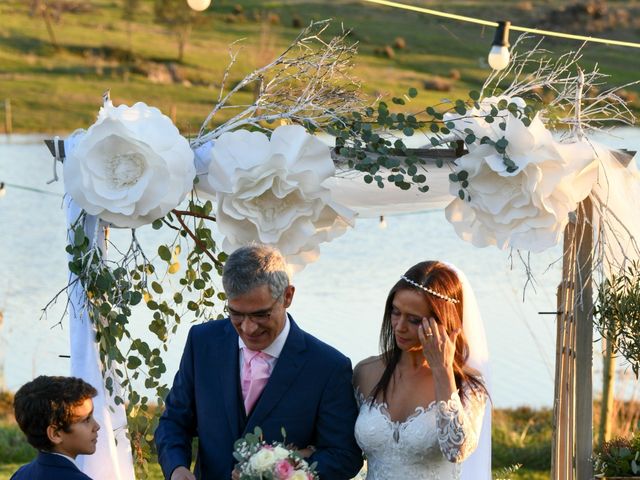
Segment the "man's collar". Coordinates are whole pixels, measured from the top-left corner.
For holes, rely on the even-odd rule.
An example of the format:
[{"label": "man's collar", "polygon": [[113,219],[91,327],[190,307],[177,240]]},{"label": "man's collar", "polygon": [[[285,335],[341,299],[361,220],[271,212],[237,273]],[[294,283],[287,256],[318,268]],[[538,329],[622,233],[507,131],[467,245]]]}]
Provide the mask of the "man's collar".
[{"label": "man's collar", "polygon": [[[279,358],[287,339],[291,326],[288,314],[285,313],[285,324],[282,330],[273,342],[266,348],[261,351],[269,355],[274,358]],[[242,349],[246,347],[240,336],[238,336],[238,340],[239,348]]]}]

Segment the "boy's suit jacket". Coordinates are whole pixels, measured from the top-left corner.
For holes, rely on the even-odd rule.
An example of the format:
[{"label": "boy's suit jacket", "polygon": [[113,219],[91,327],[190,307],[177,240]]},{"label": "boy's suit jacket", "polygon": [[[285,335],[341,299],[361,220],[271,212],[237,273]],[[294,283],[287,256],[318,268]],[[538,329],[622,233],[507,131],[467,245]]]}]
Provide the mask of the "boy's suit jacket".
[{"label": "boy's suit jacket", "polygon": [[23,466],[17,471],[13,475],[10,480],[91,480],[91,478],[83,473],[68,459],[56,454],[44,452],[39,452],[37,458],[30,463]]}]

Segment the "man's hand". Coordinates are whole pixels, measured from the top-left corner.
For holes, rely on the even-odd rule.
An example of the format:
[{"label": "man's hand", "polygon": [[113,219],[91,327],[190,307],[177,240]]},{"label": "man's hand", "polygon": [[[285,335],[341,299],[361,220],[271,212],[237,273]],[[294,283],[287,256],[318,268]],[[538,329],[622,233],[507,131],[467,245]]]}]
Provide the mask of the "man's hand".
[{"label": "man's hand", "polygon": [[173,470],[170,480],[196,480],[195,476],[190,470],[183,466],[180,466]]},{"label": "man's hand", "polygon": [[310,445],[306,447],[306,448],[298,450],[298,454],[303,458],[308,458],[315,453],[316,449],[314,446]]}]

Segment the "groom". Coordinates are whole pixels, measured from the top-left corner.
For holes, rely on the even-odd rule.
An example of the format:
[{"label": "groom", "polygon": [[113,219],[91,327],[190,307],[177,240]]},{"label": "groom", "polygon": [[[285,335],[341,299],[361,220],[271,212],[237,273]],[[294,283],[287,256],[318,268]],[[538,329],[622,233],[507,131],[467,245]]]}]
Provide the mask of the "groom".
[{"label": "groom", "polygon": [[[281,428],[286,431],[286,444],[293,444],[310,463],[317,462],[317,470],[322,480],[342,480],[351,478],[361,469],[362,457],[353,435],[357,411],[351,384],[352,371],[349,358],[300,329],[286,310],[291,304],[295,289],[289,282],[286,264],[279,250],[263,245],[251,245],[237,250],[228,257],[224,268],[222,282],[228,299],[227,310],[229,318],[195,326],[190,330],[180,365],[155,435],[159,459],[166,479],[177,480],[230,480],[234,468],[233,443],[259,425],[267,442],[282,440]],[[197,436],[199,441],[194,475],[190,472],[192,439]]]}]

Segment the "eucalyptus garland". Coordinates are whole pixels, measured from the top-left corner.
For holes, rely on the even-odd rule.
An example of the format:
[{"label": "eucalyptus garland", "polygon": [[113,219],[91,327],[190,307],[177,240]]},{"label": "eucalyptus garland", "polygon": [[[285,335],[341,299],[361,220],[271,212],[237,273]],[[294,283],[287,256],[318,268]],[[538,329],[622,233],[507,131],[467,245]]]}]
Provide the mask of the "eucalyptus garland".
[{"label": "eucalyptus garland", "polygon": [[[386,183],[407,191],[413,186],[423,193],[429,190],[426,158],[407,146],[403,138],[411,137],[417,132],[429,134],[429,143],[432,148],[454,144],[457,139],[462,139],[466,145],[487,144],[493,146],[502,159],[508,173],[515,173],[518,167],[509,157],[507,152],[508,140],[503,136],[495,140],[486,135],[478,138],[472,129],[467,128],[462,132],[456,131],[454,122],[448,119],[447,115],[455,114],[456,119],[481,118],[488,124],[496,123],[500,130],[506,131],[506,117],[510,114],[521,120],[524,126],[529,126],[537,111],[532,105],[521,106],[502,98],[485,114],[479,115],[473,112],[480,110],[480,91],[470,90],[467,98],[444,102],[413,113],[393,112],[386,102],[380,101],[373,107],[368,107],[363,111],[341,116],[328,127],[327,131],[336,138],[336,153],[346,159],[349,167],[364,173],[363,180],[367,183],[375,183],[382,189]],[[462,199],[471,199],[467,189],[469,183],[467,171],[462,170],[449,175],[450,182],[459,183],[458,195]],[[416,88],[410,88],[403,97],[392,97],[392,104],[404,106],[418,95]],[[436,156],[435,161],[437,168],[442,168],[446,162],[441,158]]]},{"label": "eucalyptus garland", "polygon": [[[72,227],[73,243],[65,247],[71,258],[68,265],[86,292],[86,310],[96,329],[96,337],[106,388],[116,404],[124,404],[128,422],[128,432],[134,454],[137,474],[145,473],[153,450],[153,436],[169,387],[161,379],[167,368],[162,356],[168,351],[168,340],[183,321],[205,321],[219,316],[215,311],[216,301],[225,301],[224,292],[215,290],[213,279],[221,275],[226,254],[219,250],[213,238],[210,223],[216,219],[211,216],[212,206],[210,201],[201,202],[194,196],[189,202],[187,210],[175,210],[152,224],[154,229],[169,228],[176,232],[173,242],[157,247],[157,256],[164,266],[158,269],[143,252],[133,229],[130,247],[118,260],[108,260],[97,242],[91,243],[85,233],[84,224],[87,217],[84,211]],[[132,309],[142,303],[151,313],[152,319],[148,324],[148,329],[161,344],[153,349],[145,340],[132,336],[130,325]],[[179,288],[166,293],[162,284],[166,276],[177,276]],[[140,384],[155,393],[151,398],[139,393]],[[180,259],[185,257],[185,265],[181,265]]]}]

